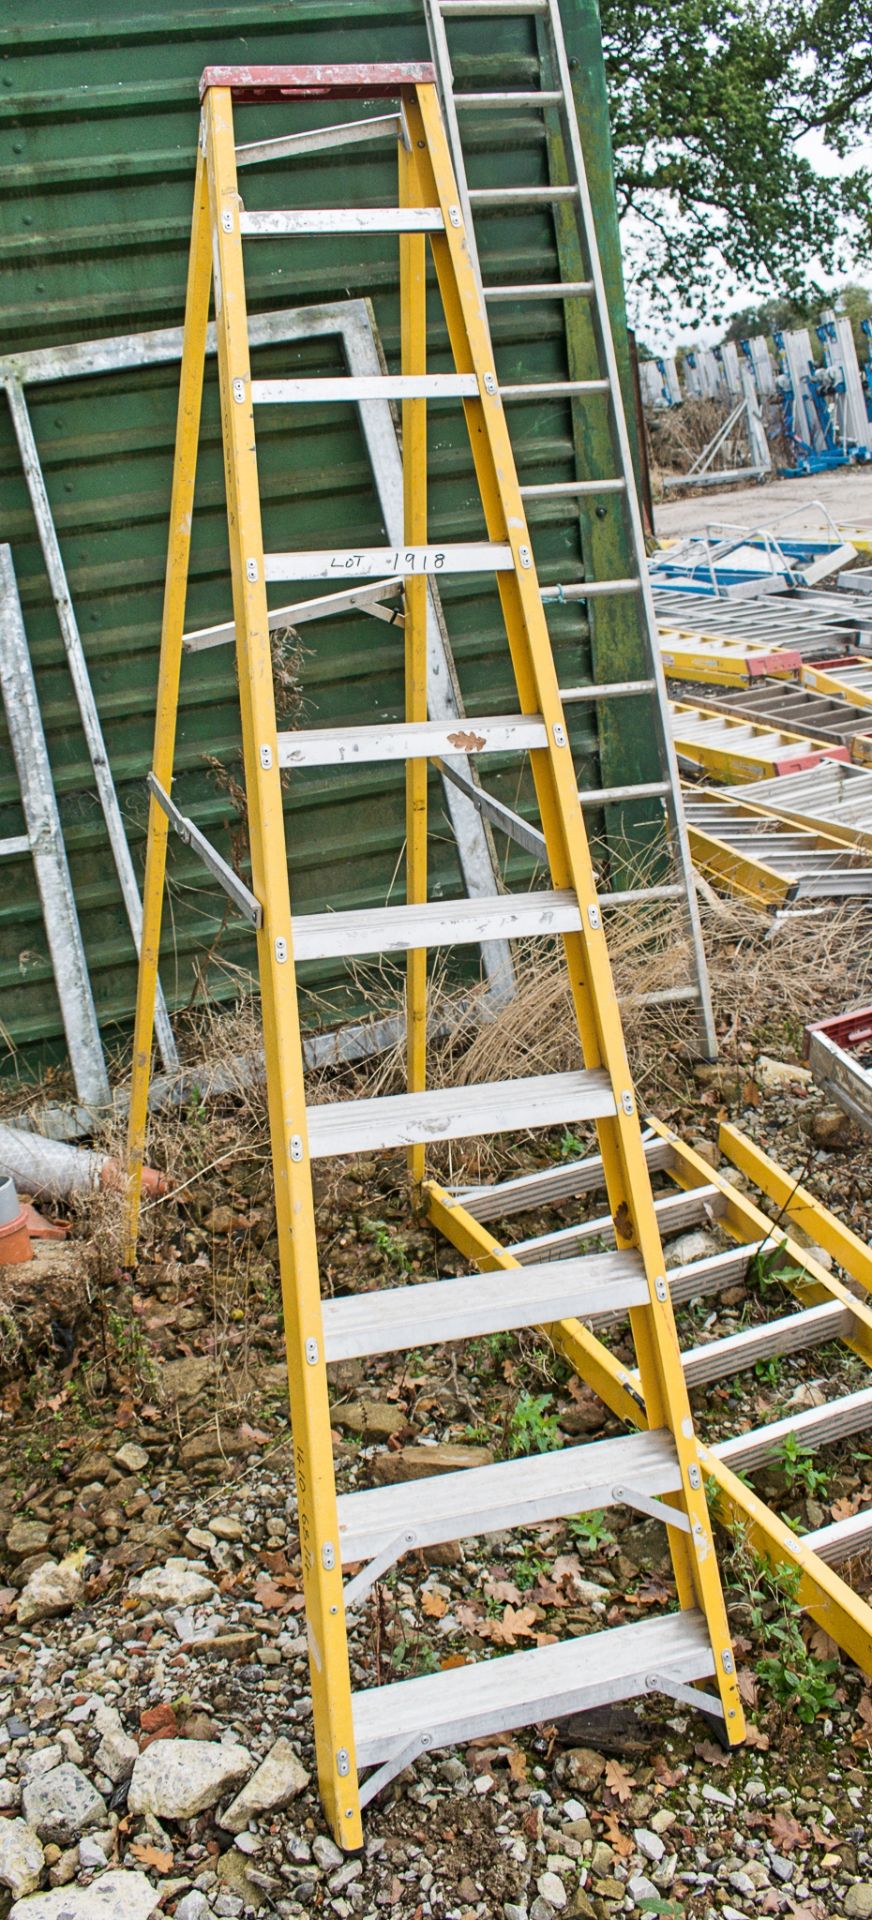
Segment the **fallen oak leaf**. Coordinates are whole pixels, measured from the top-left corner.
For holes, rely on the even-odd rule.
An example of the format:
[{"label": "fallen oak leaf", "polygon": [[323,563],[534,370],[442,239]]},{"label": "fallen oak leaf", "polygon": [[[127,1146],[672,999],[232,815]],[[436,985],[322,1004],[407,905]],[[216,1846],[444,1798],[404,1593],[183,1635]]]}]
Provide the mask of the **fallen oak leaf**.
[{"label": "fallen oak leaf", "polygon": [[746,1722],[745,1735],[746,1744],[761,1751],[768,1751],[771,1743],[769,1734],[760,1730],[753,1722]]},{"label": "fallen oak leaf", "polygon": [[516,1608],[507,1604],[501,1621],[489,1621],[490,1632],[489,1636],[496,1642],[511,1646],[515,1644],[518,1638],[534,1638],[533,1624],[538,1617],[538,1609],[534,1607]]},{"label": "fallen oak leaf", "polygon": [[618,1824],[614,1814],[608,1813],[605,1819],[604,1829],[607,1842],[619,1857],[626,1857],[633,1853],[633,1842],[622,1831]]},{"label": "fallen oak leaf", "polygon": [[808,1845],[809,1839],[808,1831],[790,1814],[778,1809],[769,1821],[769,1831],[780,1852],[788,1852]]},{"label": "fallen oak leaf", "polygon": [[441,1594],[435,1591],[425,1590],[422,1595],[422,1612],[429,1617],[435,1619],[441,1619],[447,1612],[447,1602]]},{"label": "fallen oak leaf", "polygon": [[632,1790],[636,1784],[634,1777],[619,1761],[612,1759],[607,1762],[605,1773],[605,1784],[608,1789],[613,1792],[621,1804],[625,1804],[630,1799]]},{"label": "fallen oak leaf", "polygon": [[129,1851],[145,1866],[153,1869],[161,1874],[167,1874],[172,1870],[174,1862],[173,1854],[147,1843],[132,1843]]}]

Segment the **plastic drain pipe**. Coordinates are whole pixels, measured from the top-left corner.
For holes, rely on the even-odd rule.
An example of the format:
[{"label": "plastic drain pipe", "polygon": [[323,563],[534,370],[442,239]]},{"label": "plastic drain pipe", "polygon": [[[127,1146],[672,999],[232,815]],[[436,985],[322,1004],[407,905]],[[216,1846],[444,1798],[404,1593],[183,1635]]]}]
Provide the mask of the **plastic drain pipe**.
[{"label": "plastic drain pipe", "polygon": [[[66,1199],[78,1193],[123,1186],[124,1170],[119,1162],[104,1154],[80,1148],[30,1132],[0,1124],[0,1169],[12,1177],[16,1187],[36,1198]],[[143,1190],[152,1195],[158,1195],[166,1191],[169,1183],[164,1175],[150,1168],[143,1168]]]}]

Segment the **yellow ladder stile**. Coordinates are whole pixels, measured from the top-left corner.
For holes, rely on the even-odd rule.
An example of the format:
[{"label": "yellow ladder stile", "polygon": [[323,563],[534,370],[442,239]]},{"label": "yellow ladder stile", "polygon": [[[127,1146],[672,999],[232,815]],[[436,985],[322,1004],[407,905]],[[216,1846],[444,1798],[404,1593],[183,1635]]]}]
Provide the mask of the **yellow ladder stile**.
[{"label": "yellow ladder stile", "polygon": [[[251,855],[251,891],[204,841],[208,864],[256,929],[278,1242],[319,1786],[328,1821],[344,1849],[362,1845],[361,1806],[425,1748],[581,1707],[657,1689],[720,1716],[729,1745],[744,1735],[737,1679],[641,1131],[550,642],[485,315],[469,253],[431,67],[208,69],[204,77],[160,670],[128,1147],[128,1251],[135,1258],[168,822],[189,828],[170,801],[209,294],[213,287],[243,757]],[[355,732],[353,753],[397,758],[397,732],[406,764],[406,902],[401,906],[297,922],[300,942],[316,933],[325,953],[342,954],[347,922],[391,923],[391,940],[352,950],[407,953],[406,1094],[307,1108],[280,767],[341,764],[346,748],[327,731],[278,733],[266,580],[322,577],[349,564],[349,549],[265,556],[258,479],[252,384],[242,240],[259,233],[355,230],[353,216],[331,210],[257,216],[241,209],[237,185],[233,101],[308,99],[312,94],[400,99],[398,211],[366,210],[372,223],[399,233],[402,373],[384,386],[401,397],[405,548],[351,554],[351,566],[404,581],[405,721]],[[583,1639],[458,1671],[352,1692],[346,1616],[384,1570],[417,1544],[459,1537],[453,1509],[439,1522],[437,1492],[410,1507],[404,1485],[336,1496],[326,1362],[415,1345],[420,1337],[443,1341],[544,1321],[573,1366],[644,1432],[602,1445],[628,1467],[601,1466],[613,1499],[664,1521],[675,1575],[679,1614],[598,1634],[586,1669]],[[547,932],[559,915],[584,1071],[457,1090],[427,1088],[427,944],[450,944],[463,916],[427,898],[428,756],[450,753],[452,736],[427,720],[427,634],[429,566],[495,572],[521,712],[479,721],[480,746],[521,737],[529,754],[550,869],[550,893],[499,897],[480,905],[495,938]],[[555,1265],[535,1279],[425,1172],[425,1141],[528,1128],[579,1113],[596,1121],[616,1242],[616,1254]],[[404,1145],[414,1206],[474,1264],[469,1278],[321,1302],[312,1157]],[[476,1473],[452,1476],[472,1534],[578,1510],[586,1495],[598,1502],[597,1445],[497,1466],[478,1505]],[[487,531],[487,543],[428,545],[427,395],[462,398]],[[582,1300],[614,1285],[630,1320],[645,1404],[582,1322]],[[429,239],[456,373],[427,375],[427,252]],[[300,401],[302,383],[275,381],[268,398]],[[573,1482],[564,1492],[548,1486],[557,1460]],[[361,383],[313,382],[340,399]],[[342,1564],[363,1568],[343,1587]],[[714,1677],[718,1699],[696,1689]]]}]

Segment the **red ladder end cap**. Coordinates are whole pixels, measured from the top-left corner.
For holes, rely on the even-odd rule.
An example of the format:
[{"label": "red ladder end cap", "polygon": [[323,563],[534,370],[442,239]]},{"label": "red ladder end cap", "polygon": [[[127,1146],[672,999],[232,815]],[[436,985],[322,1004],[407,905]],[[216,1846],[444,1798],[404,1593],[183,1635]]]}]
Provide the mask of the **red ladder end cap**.
[{"label": "red ladder end cap", "polygon": [[435,84],[435,69],[431,63],[370,64],[288,66],[207,67],[201,76],[200,99],[213,87],[230,88],[236,104],[329,97],[360,98],[396,97],[404,87]]}]

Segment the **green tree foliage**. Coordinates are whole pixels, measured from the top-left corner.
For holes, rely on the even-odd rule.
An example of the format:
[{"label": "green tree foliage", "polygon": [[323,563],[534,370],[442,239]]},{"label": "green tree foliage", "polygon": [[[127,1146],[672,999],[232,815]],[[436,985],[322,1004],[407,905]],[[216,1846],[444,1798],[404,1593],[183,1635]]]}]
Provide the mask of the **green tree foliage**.
[{"label": "green tree foliage", "polygon": [[819,256],[833,272],[846,271],[851,255],[872,257],[869,172],[858,167],[846,179],[826,177],[795,150],[800,136],[816,129],[835,154],[846,154],[869,130],[872,63],[867,10],[852,0],[650,0],[601,0],[619,198],[630,278],[653,305],[672,312],[677,301],[691,306],[700,318],[720,319],[737,282],[800,299],[807,287],[810,263]]}]

